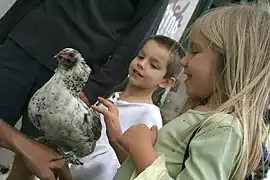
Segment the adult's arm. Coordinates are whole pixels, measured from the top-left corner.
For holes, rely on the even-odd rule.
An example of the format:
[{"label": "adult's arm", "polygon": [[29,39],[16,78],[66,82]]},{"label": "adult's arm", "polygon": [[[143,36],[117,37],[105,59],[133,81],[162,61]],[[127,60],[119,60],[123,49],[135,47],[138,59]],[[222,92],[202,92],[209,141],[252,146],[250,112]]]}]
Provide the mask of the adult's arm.
[{"label": "adult's arm", "polygon": [[0,118],[0,147],[2,147],[8,149],[16,153],[20,151],[19,147],[18,149],[19,143],[17,146],[15,142],[17,141],[22,143],[26,140],[24,136],[17,130],[6,123],[2,120]]}]

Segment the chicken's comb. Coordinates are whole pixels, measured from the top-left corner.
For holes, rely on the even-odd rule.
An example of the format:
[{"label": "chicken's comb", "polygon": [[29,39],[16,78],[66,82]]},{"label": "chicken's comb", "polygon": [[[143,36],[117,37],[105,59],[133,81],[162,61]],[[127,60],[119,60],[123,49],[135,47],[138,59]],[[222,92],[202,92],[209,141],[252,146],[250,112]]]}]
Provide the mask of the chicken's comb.
[{"label": "chicken's comb", "polygon": [[62,50],[55,55],[54,58],[61,56],[66,56],[67,54],[66,49],[64,49]]}]

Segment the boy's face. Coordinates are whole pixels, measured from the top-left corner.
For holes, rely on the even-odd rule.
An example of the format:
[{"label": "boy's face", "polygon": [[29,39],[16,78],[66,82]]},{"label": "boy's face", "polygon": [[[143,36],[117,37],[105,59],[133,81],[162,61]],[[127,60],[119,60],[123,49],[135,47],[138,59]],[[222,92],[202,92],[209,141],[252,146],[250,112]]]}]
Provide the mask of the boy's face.
[{"label": "boy's face", "polygon": [[137,56],[133,59],[129,67],[129,83],[140,88],[149,89],[153,89],[159,87],[165,88],[169,86],[173,83],[168,79],[164,78],[167,72],[167,68],[168,62],[170,58],[170,52],[164,47],[160,45],[153,40],[149,40],[143,47],[139,52]]}]

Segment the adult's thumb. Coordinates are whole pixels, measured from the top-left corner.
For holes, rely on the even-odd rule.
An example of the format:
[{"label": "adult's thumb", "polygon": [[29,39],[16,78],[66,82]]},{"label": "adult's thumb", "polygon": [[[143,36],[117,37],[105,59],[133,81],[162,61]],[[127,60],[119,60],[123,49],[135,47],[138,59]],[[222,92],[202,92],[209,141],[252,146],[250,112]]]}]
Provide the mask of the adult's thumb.
[{"label": "adult's thumb", "polygon": [[71,172],[67,164],[66,166],[61,169],[58,171],[59,179],[60,180],[72,180],[72,177]]},{"label": "adult's thumb", "polygon": [[52,170],[49,171],[41,177],[38,177],[42,180],[56,180],[56,178]]}]

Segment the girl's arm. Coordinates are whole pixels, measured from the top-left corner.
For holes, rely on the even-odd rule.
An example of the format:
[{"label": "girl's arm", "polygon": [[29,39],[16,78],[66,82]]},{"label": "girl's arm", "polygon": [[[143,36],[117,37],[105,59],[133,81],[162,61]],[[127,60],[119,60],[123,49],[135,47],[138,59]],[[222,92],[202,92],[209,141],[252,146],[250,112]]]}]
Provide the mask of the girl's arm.
[{"label": "girl's arm", "polygon": [[[187,160],[185,164],[186,168],[180,173],[182,165],[179,163],[179,172],[177,176],[172,177],[167,168],[165,158],[163,154],[155,158],[153,152],[149,151],[148,154],[146,150],[138,151],[130,151],[134,165],[138,174],[139,174],[134,180],[146,180],[150,179],[155,180],[181,180],[185,179],[202,180],[228,180],[233,172],[237,157],[238,154],[241,148],[242,137],[231,127],[219,127],[207,134],[202,134],[196,137],[191,141],[190,148],[190,156]],[[174,139],[180,143],[180,140]],[[183,159],[180,156],[179,159]],[[152,155],[154,157],[151,159]]]},{"label": "girl's arm", "polygon": [[130,151],[132,159],[133,159],[134,165],[137,173],[141,173],[142,172],[148,167],[152,165],[153,163],[158,157],[157,153],[155,152],[152,144],[147,145],[149,146],[145,145],[144,147],[132,148],[134,149]]}]

